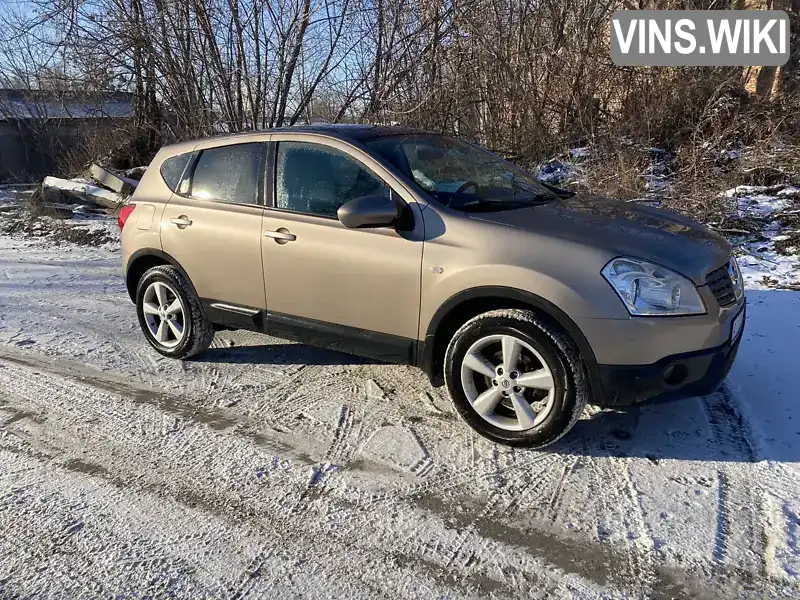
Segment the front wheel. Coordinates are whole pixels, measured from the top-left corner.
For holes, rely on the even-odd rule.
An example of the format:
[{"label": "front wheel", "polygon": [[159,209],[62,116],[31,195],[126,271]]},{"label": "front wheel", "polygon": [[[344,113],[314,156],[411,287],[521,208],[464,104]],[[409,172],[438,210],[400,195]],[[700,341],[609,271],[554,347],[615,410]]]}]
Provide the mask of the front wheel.
[{"label": "front wheel", "polygon": [[207,349],[213,339],[214,329],[203,313],[197,296],[180,271],[173,266],[165,265],[151,268],[143,276],[137,285],[136,305],[139,324],[147,340],[154,349],[164,356],[182,359],[191,357]]},{"label": "front wheel", "polygon": [[542,320],[532,311],[512,309],[491,311],[473,318],[457,331],[448,347],[445,359],[445,381],[456,408],[469,425],[484,437],[503,444],[536,447],[542,447],[551,444],[568,432],[578,420],[589,398],[590,390],[585,368],[573,341],[559,329]]}]

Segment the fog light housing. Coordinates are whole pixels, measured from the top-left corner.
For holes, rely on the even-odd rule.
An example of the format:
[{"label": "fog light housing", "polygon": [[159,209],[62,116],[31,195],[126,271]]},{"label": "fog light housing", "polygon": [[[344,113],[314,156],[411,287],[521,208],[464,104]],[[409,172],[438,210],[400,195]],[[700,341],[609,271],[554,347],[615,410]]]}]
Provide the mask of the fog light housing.
[{"label": "fog light housing", "polygon": [[679,363],[668,366],[664,371],[662,376],[665,383],[670,386],[674,386],[679,385],[685,381],[688,375],[688,368],[684,365]]}]

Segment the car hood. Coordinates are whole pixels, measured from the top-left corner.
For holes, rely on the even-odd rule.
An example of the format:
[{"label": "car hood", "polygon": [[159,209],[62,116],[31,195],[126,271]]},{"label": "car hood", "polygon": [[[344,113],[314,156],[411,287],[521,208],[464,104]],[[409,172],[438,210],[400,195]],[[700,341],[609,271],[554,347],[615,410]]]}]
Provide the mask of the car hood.
[{"label": "car hood", "polygon": [[634,257],[652,261],[679,272],[694,280],[698,284],[703,284],[708,273],[729,260],[732,248],[724,238],[693,220],[675,213],[638,204],[618,201],[598,196],[577,195],[571,198],[520,209],[492,212],[479,212],[467,213],[470,218],[529,231],[543,237],[555,237],[590,246],[614,255]]}]

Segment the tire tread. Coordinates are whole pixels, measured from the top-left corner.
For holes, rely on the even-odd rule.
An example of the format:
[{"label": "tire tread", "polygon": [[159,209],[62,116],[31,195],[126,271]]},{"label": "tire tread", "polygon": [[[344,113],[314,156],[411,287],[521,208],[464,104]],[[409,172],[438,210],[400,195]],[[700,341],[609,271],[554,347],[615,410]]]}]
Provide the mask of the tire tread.
[{"label": "tire tread", "polygon": [[[568,433],[581,417],[585,407],[590,401],[590,393],[587,370],[579,350],[569,335],[550,325],[532,310],[510,309],[492,310],[473,317],[458,329],[448,344],[445,356],[444,378],[447,389],[451,390],[454,383],[451,379],[450,369],[455,345],[461,336],[474,327],[480,328],[484,322],[493,324],[500,320],[509,320],[522,323],[538,330],[549,338],[563,358],[568,371],[566,395],[570,393],[570,386],[574,387],[574,402],[571,416],[566,426],[560,431],[540,442],[519,438],[498,440],[495,436],[485,436],[497,441],[510,445],[539,448],[552,444]],[[483,432],[477,431],[483,435],[487,435]]]},{"label": "tire tread", "polygon": [[142,285],[152,274],[157,273],[172,281],[187,304],[187,309],[191,322],[189,330],[190,339],[188,344],[177,353],[166,353],[156,347],[159,352],[172,358],[187,359],[203,352],[210,346],[215,334],[213,326],[204,313],[199,299],[193,289],[180,270],[171,265],[160,265],[151,268],[143,274],[137,286],[137,309]]}]

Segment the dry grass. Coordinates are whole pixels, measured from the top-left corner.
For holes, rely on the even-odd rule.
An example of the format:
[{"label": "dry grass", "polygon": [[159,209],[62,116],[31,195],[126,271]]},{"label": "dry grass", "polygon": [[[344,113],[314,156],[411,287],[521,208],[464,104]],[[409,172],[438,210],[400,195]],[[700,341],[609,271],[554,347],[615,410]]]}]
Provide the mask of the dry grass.
[{"label": "dry grass", "polygon": [[597,156],[587,165],[586,174],[587,186],[591,192],[623,200],[629,200],[641,197],[646,194],[646,183],[642,175],[647,166],[647,153],[638,152],[630,148],[624,148],[615,152],[604,153]]},{"label": "dry grass", "polygon": [[[664,207],[672,209],[719,228],[755,232],[764,224],[735,216],[736,200],[724,196],[721,192],[742,185],[800,184],[800,92],[782,96],[768,102],[742,95],[742,89],[730,87],[708,99],[705,106],[694,111],[699,115],[692,126],[688,127],[684,117],[675,115],[674,107],[664,105],[664,113],[674,115],[674,131],[670,136],[662,115],[659,128],[663,139],[652,138],[645,124],[653,121],[653,115],[643,115],[641,128],[631,123],[624,128],[629,135],[625,144],[620,143],[621,136],[610,135],[595,141],[595,151],[591,161],[584,165],[589,191],[627,200],[643,197],[657,197]],[[667,167],[670,186],[660,192],[648,193],[644,176],[651,171],[659,157],[653,155],[650,146],[657,146],[669,152],[672,158]],[[674,102],[675,95],[671,94],[665,102]]]}]

